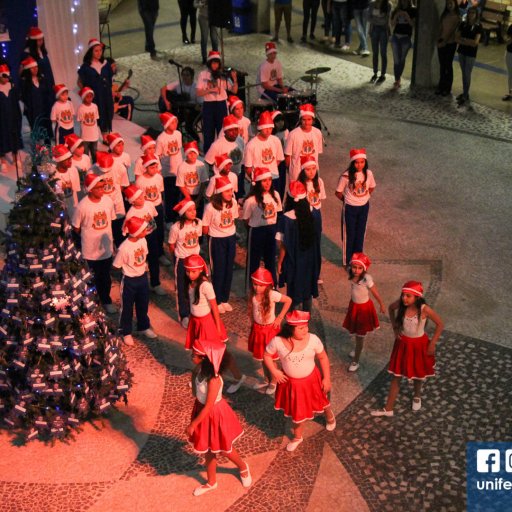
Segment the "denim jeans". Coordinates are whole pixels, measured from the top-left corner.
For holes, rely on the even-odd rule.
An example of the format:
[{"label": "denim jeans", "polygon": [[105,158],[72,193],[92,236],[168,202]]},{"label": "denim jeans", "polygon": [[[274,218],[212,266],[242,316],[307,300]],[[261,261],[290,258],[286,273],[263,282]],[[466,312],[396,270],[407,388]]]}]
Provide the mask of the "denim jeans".
[{"label": "denim jeans", "polygon": [[369,8],[364,9],[354,9],[353,13],[356,24],[357,31],[359,36],[359,51],[368,51],[367,36],[368,26],[369,12]]},{"label": "denim jeans", "polygon": [[400,37],[393,35],[391,39],[394,63],[394,71],[395,81],[399,81],[402,75],[405,65],[405,63],[408,52],[412,45],[410,36],[404,36]]},{"label": "denim jeans", "polygon": [[461,69],[463,88],[463,94],[466,100],[469,98],[469,92],[471,81],[471,77],[472,71],[476,58],[474,57],[469,57],[460,53],[458,56]]},{"label": "denim jeans", "polygon": [[374,74],[377,74],[378,70],[379,50],[380,51],[381,61],[381,75],[385,75],[387,68],[387,57],[388,35],[388,30],[387,26],[373,25],[370,32],[373,56],[373,70]]},{"label": "denim jeans", "polygon": [[207,57],[208,34],[210,35],[212,46],[212,50],[218,51],[219,39],[217,28],[214,26],[209,24],[208,18],[199,15],[198,18],[201,36],[201,43],[200,41],[202,60],[206,61]]},{"label": "denim jeans", "polygon": [[349,46],[351,42],[351,27],[348,10],[348,2],[332,2],[332,14],[333,34],[335,38],[335,43],[339,45],[341,38],[342,27],[344,28],[345,34],[345,43]]}]

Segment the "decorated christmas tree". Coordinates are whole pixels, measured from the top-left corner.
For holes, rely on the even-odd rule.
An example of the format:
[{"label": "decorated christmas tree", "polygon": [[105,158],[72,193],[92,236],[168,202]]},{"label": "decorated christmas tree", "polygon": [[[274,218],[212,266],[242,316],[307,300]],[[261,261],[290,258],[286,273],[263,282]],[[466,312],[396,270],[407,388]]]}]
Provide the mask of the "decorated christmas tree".
[{"label": "decorated christmas tree", "polygon": [[40,144],[35,147],[31,171],[22,183],[23,187],[10,213],[6,237],[6,258],[0,280],[0,422],[6,427],[30,440],[36,438],[51,439],[68,437],[84,420],[108,412],[120,398],[126,402],[132,376],[121,348],[122,342],[108,322],[97,296],[91,274],[73,239],[72,228],[64,206],[52,189],[51,167],[46,146]]}]

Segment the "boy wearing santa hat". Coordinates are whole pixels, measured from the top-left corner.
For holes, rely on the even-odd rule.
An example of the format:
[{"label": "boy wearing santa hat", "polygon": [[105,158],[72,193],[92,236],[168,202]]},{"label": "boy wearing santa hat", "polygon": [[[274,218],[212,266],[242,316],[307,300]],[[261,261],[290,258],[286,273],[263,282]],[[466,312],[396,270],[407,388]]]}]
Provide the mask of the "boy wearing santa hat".
[{"label": "boy wearing santa hat", "polygon": [[64,144],[64,137],[73,133],[74,129],[74,114],[75,114],[73,105],[69,99],[69,95],[68,88],[63,84],[54,85],[54,91],[56,100],[52,108],[50,116],[52,123],[55,123],[54,129],[55,139],[58,144]]}]

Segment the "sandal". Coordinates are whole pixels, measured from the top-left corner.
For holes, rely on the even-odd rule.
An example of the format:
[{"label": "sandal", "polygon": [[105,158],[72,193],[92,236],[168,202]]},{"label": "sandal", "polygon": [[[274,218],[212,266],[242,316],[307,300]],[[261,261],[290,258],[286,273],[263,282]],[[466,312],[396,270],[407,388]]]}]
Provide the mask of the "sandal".
[{"label": "sandal", "polygon": [[[243,487],[246,488],[250,487],[252,483],[252,477],[250,471],[249,466],[246,462],[246,469],[240,471],[240,476]],[[247,475],[243,477],[242,473],[247,473]]]}]

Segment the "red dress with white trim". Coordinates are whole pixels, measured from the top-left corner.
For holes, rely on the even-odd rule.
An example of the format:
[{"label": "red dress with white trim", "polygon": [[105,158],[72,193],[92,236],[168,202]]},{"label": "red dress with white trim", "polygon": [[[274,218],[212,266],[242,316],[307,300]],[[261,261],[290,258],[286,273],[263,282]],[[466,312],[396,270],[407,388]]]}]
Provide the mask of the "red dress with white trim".
[{"label": "red dress with white trim", "polygon": [[[221,385],[216,398],[215,403],[210,412],[196,427],[188,442],[193,444],[195,453],[205,453],[209,451],[214,453],[225,452],[230,453],[233,448],[233,444],[244,432],[239,420],[233,410],[222,396],[223,381],[221,376]],[[200,381],[198,375],[195,380],[196,392],[196,399],[192,413],[192,420],[197,417],[206,402],[208,387],[208,380]]]},{"label": "red dress with white trim", "polygon": [[[417,314],[412,317],[404,316],[403,326],[401,332],[395,341],[389,363],[388,372],[396,376],[405,377],[409,379],[424,380],[435,375],[435,357],[427,354],[427,349],[429,341],[428,336],[424,333],[424,329],[427,318],[421,318],[421,312],[419,320]],[[424,304],[421,308],[423,312]]]},{"label": "red dress with white trim", "polygon": [[[262,361],[266,346],[279,333],[280,328],[274,328],[273,324],[275,320],[275,304],[281,300],[281,293],[272,289],[269,294],[270,308],[268,315],[264,318],[261,309],[261,302],[253,295],[251,302],[252,312],[254,320],[252,324],[250,334],[248,340],[248,349],[253,355],[255,360]],[[279,358],[276,354],[274,359]]]},{"label": "red dress with white trim", "polygon": [[269,354],[278,354],[283,370],[289,379],[284,383],[278,383],[275,395],[275,409],[284,411],[284,416],[291,417],[294,423],[300,423],[307,420],[313,419],[314,415],[323,413],[325,408],[331,406],[322,388],[322,379],[321,374],[315,363],[315,356],[324,350],[323,344],[316,335],[309,333],[309,338],[306,346],[301,352],[291,351],[285,345],[281,337],[277,336],[271,340],[266,350]]},{"label": "red dress with white trim", "polygon": [[346,316],[343,323],[343,327],[348,330],[351,334],[355,334],[359,336],[363,336],[372,331],[380,327],[376,310],[372,300],[370,299],[369,292],[370,288],[374,286],[373,278],[368,274],[365,274],[363,278],[358,282],[351,281],[351,298]]}]

